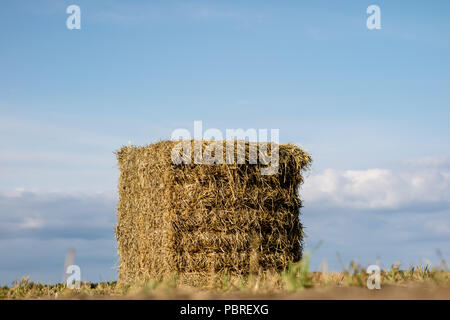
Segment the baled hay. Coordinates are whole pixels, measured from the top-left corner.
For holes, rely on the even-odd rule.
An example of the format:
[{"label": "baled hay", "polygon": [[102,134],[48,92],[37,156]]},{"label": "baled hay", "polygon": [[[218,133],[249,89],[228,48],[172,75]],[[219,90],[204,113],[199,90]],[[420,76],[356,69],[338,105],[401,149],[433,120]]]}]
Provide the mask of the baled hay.
[{"label": "baled hay", "polygon": [[[309,167],[311,160],[309,154],[292,144],[279,145],[279,168],[277,173],[272,175],[262,175],[260,170],[268,165],[249,163],[249,142],[234,143],[235,158],[238,149],[244,147],[246,156],[244,164],[188,164],[174,164],[170,153],[178,141],[163,141],[143,147],[127,146],[116,153],[120,169],[117,236],[119,260],[119,281],[127,283],[157,279],[174,274],[206,274],[210,272],[244,274],[259,270],[279,270],[301,258],[303,234],[299,216],[301,201],[298,194],[299,185],[303,182],[301,171]],[[211,141],[201,141],[203,151]],[[223,151],[226,160],[225,140]],[[193,157],[194,141],[191,142]]]}]

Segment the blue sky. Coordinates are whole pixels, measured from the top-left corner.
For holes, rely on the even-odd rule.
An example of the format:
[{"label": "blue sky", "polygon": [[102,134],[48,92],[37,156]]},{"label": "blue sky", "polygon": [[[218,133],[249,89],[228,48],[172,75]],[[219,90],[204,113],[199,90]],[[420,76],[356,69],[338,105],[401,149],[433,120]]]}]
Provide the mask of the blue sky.
[{"label": "blue sky", "polygon": [[[29,273],[35,281],[60,281],[66,249],[74,247],[84,278],[94,281],[115,278],[116,253],[113,233],[118,172],[113,151],[128,143],[143,144],[168,138],[174,129],[184,127],[191,130],[194,120],[202,120],[204,128],[279,128],[281,142],[301,143],[312,155],[315,161],[302,190],[304,200],[303,221],[307,229],[307,247],[312,248],[322,240],[322,246],[313,254],[312,268],[327,260],[330,268],[339,269],[336,252],[341,254],[345,263],[353,259],[365,264],[373,263],[378,256],[387,267],[394,262],[419,263],[427,259],[437,263],[435,251],[439,247],[448,261],[450,254],[450,149],[450,59],[450,3],[446,1],[131,1],[44,1],[2,1],[0,13],[0,254],[0,283],[8,283]],[[66,7],[75,3],[81,7],[81,30],[67,30]],[[373,3],[381,7],[381,30],[368,30],[366,8]]]}]

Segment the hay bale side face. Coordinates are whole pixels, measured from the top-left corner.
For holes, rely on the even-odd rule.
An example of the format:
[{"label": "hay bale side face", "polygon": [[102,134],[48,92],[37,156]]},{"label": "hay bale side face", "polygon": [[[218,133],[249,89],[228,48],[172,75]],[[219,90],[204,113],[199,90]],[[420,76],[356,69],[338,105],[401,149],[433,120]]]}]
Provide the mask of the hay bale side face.
[{"label": "hay bale side face", "polygon": [[[303,181],[301,171],[309,166],[311,159],[309,155],[297,147],[289,144],[279,146],[279,159],[280,165],[277,175],[261,175],[261,164],[248,164],[249,143],[245,144],[247,160],[245,164],[186,164],[174,165],[171,160],[171,151],[177,142],[164,141],[144,147],[124,147],[117,153],[121,172],[120,176],[117,236],[120,261],[119,280],[126,282],[153,279],[175,272],[197,274],[215,272],[246,273],[262,269],[283,269],[292,261],[298,261],[301,257],[303,235],[301,224],[298,217],[301,204],[298,194],[298,187]],[[203,150],[209,143],[203,142]],[[224,160],[226,155],[224,143]]]},{"label": "hay bale side face", "polygon": [[170,165],[165,154],[164,145],[156,144],[147,148],[123,147],[117,154],[120,169],[119,186],[118,223],[116,230],[116,236],[118,243],[118,252],[120,261],[119,270],[119,281],[129,283],[143,279],[159,279],[170,266],[168,249],[169,245],[169,233],[170,227],[166,201],[169,191],[165,186]]}]

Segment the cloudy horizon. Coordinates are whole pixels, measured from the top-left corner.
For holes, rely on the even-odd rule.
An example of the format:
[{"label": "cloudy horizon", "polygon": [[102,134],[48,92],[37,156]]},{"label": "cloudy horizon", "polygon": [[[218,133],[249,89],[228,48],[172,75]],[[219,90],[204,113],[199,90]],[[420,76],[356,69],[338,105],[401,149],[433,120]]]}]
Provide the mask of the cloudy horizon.
[{"label": "cloudy horizon", "polygon": [[[300,191],[304,205],[301,217],[306,233],[306,252],[311,254],[311,268],[318,271],[325,262],[330,270],[338,271],[354,260],[366,266],[378,262],[385,268],[401,261],[403,269],[414,265],[432,264],[438,267],[441,258],[437,251],[445,258],[449,255],[450,225],[448,217],[450,213],[450,158],[420,158],[405,162],[403,171],[376,168],[364,170],[342,170],[326,169],[316,173],[307,172],[305,182]],[[65,253],[73,247],[76,251],[76,260],[82,269],[84,279],[92,281],[103,281],[116,280],[118,260],[114,235],[116,216],[117,193],[113,191],[105,192],[69,192],[31,191],[21,188],[0,192],[0,207],[3,212],[14,212],[14,215],[0,215],[0,254],[10,258],[3,261],[0,270],[2,285],[9,284],[23,276],[30,276],[32,281],[57,282],[62,278]]]}]

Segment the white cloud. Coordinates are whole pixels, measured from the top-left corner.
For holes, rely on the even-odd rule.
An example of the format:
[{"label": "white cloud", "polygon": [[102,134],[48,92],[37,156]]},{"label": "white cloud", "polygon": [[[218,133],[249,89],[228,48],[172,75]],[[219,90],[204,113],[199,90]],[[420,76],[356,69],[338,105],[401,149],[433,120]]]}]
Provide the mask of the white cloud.
[{"label": "white cloud", "polygon": [[27,151],[23,150],[12,150],[10,149],[0,154],[0,164],[21,163],[21,164],[26,163],[35,165],[38,164],[60,164],[75,163],[79,165],[104,166],[110,166],[115,164],[115,159],[112,155],[108,158],[102,155],[77,153],[41,151],[31,150]]},{"label": "white cloud", "polygon": [[97,193],[90,194],[82,193],[65,193],[31,192],[18,189],[13,192],[0,193],[0,239],[23,238],[48,239],[74,238],[85,239],[100,239],[113,237],[113,232],[116,219],[115,211],[116,199],[115,194]]},{"label": "white cloud", "polygon": [[323,207],[333,207],[355,209],[366,209],[395,210],[408,209],[433,210],[441,208],[447,208],[450,204],[450,171],[444,165],[442,160],[428,158],[428,161],[417,161],[399,170],[377,168],[364,170],[340,170],[328,169],[307,178],[302,190],[305,205]]},{"label": "white cloud", "polygon": [[26,217],[23,222],[18,224],[19,227],[25,229],[30,229],[41,228],[44,224],[42,220],[38,218],[28,217]]},{"label": "white cloud", "polygon": [[439,235],[450,236],[450,223],[449,225],[448,221],[427,221],[425,225],[427,229],[428,229],[432,232]]},{"label": "white cloud", "polygon": [[22,195],[25,191],[25,189],[21,187],[17,188],[15,188],[11,190],[7,190],[2,192],[0,190],[0,197],[15,198],[22,196]]},{"label": "white cloud", "polygon": [[0,285],[7,284],[26,275],[30,275],[33,281],[61,281],[62,270],[64,265],[64,258],[68,248],[75,248],[77,252],[77,263],[82,269],[83,276],[92,281],[107,280],[115,278],[116,272],[114,266],[117,260],[114,231],[116,220],[116,200],[114,194],[98,194],[58,192],[54,193],[19,189],[6,193],[0,193]]},{"label": "white cloud", "polygon": [[450,157],[448,156],[439,156],[437,157],[424,157],[416,159],[411,160],[407,162],[409,165],[419,167],[443,168],[445,168],[450,169]]}]

